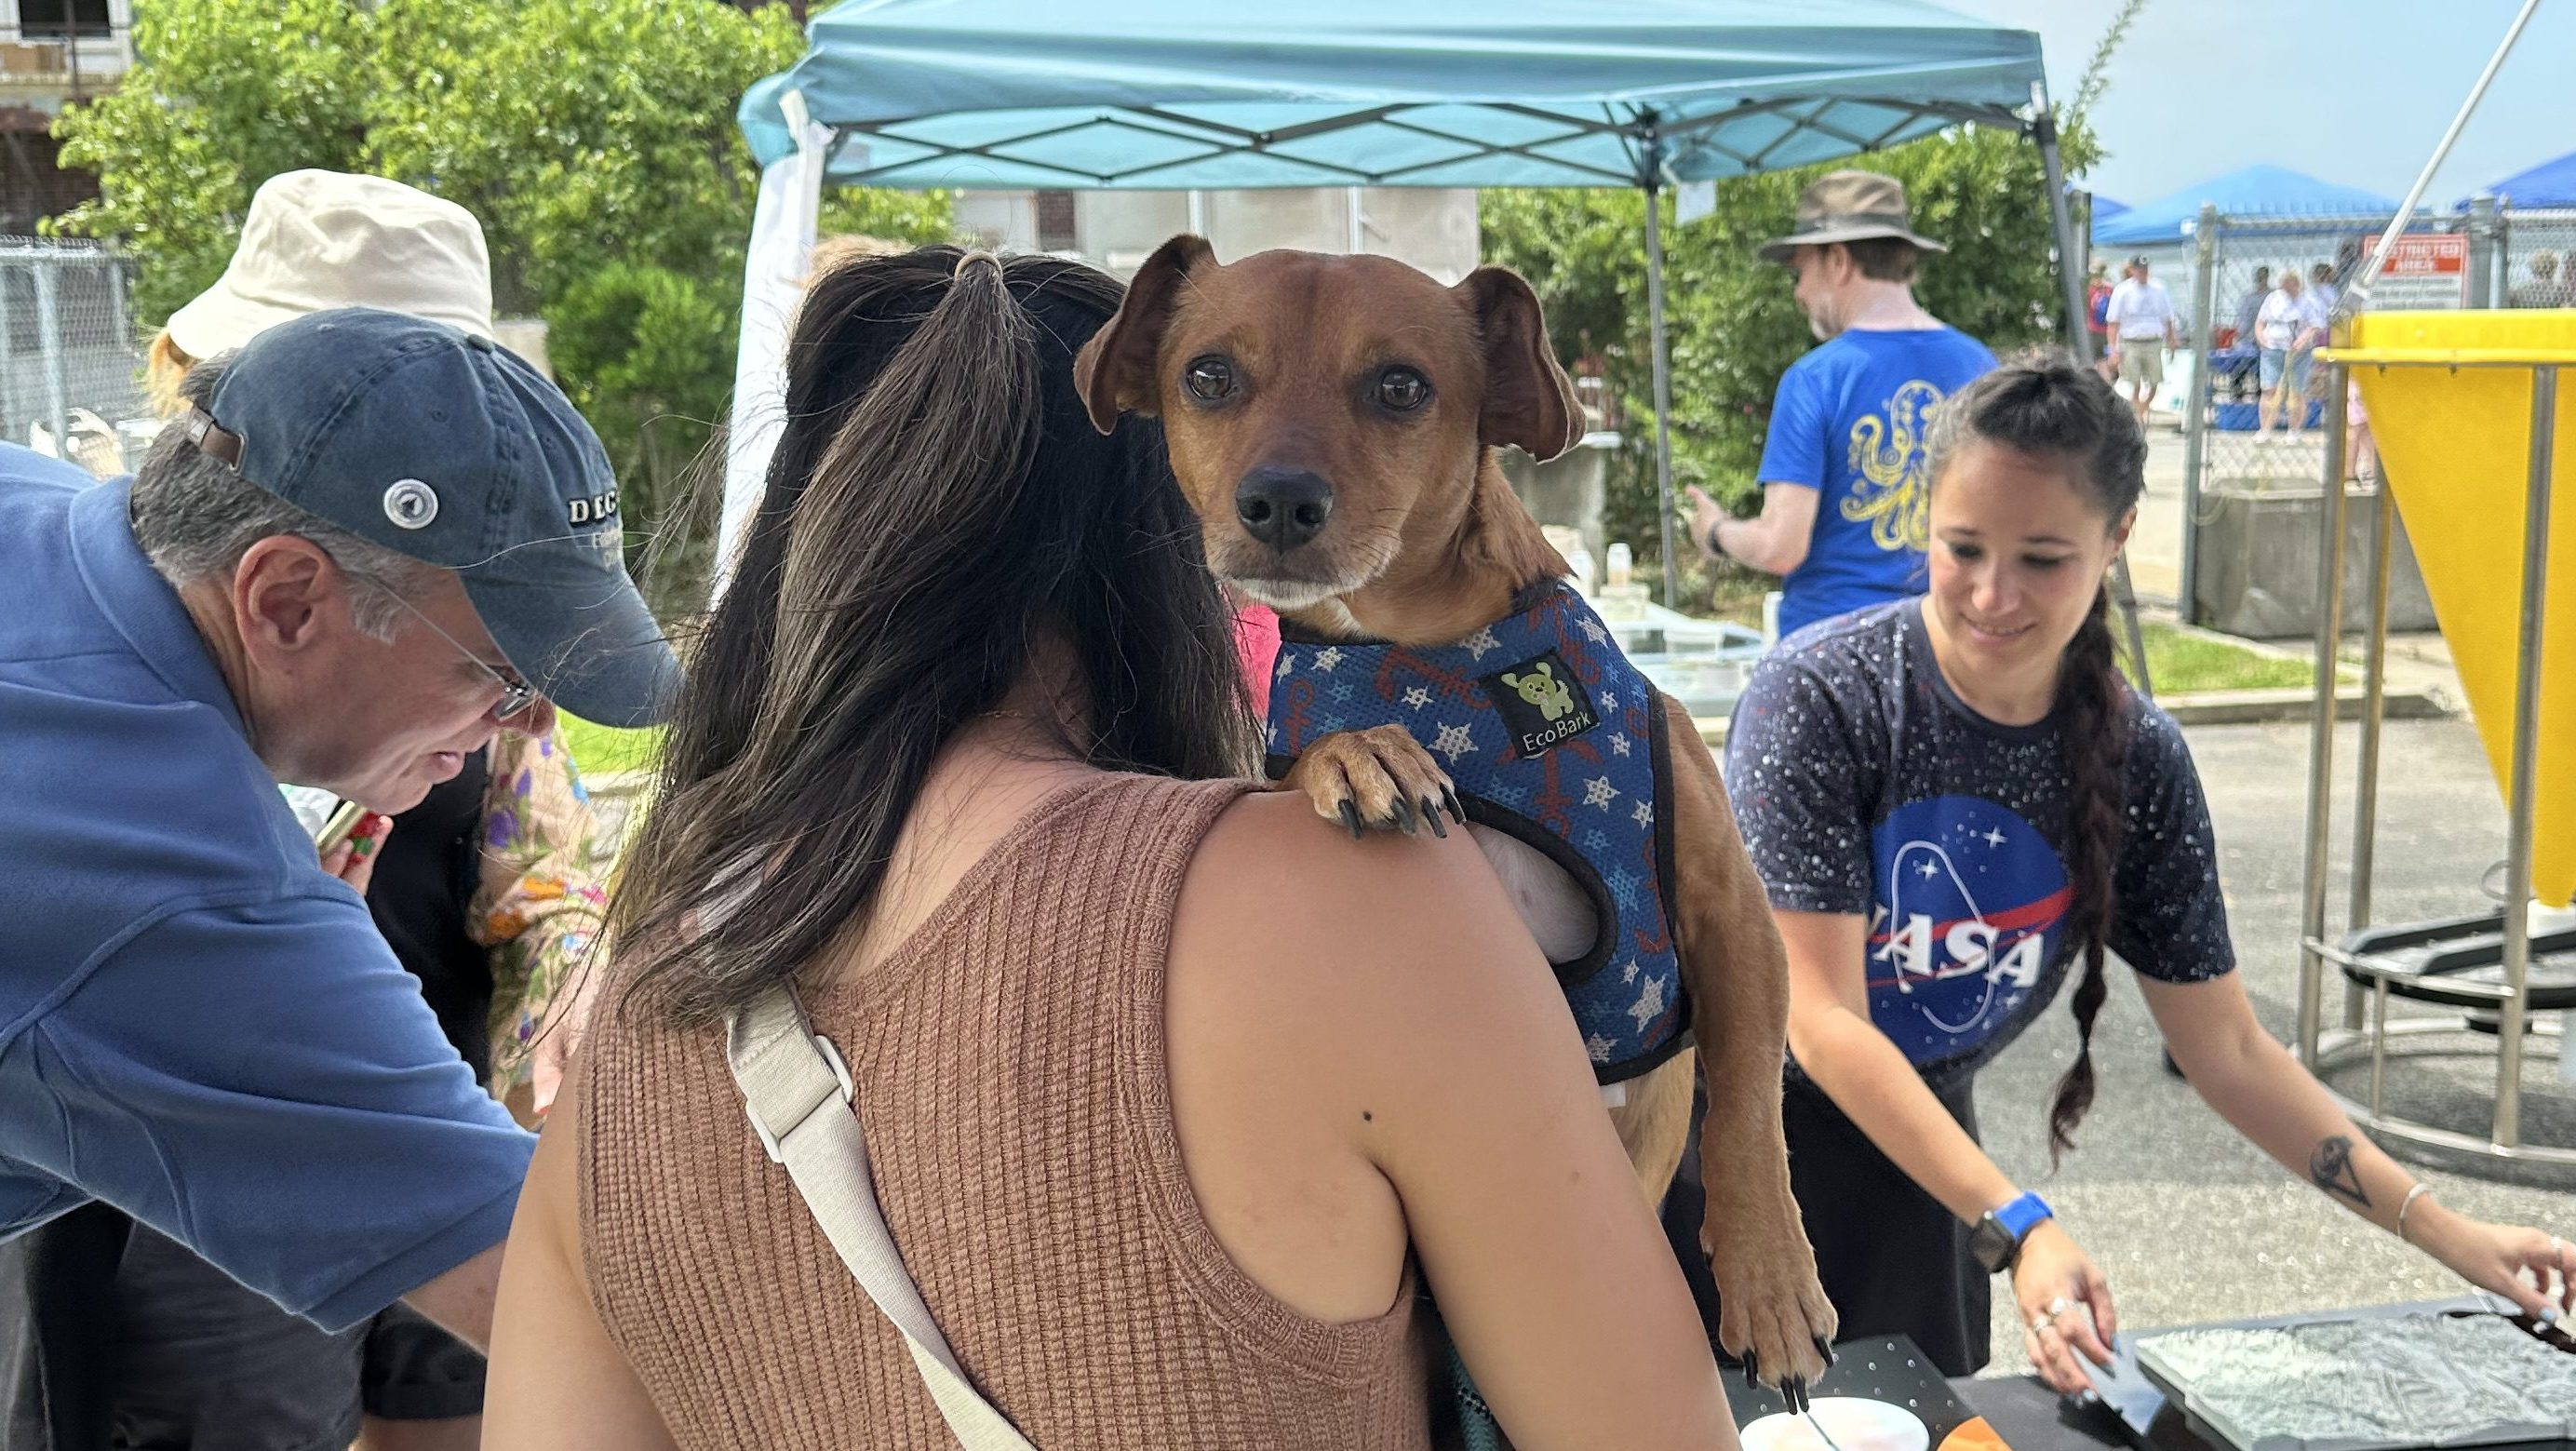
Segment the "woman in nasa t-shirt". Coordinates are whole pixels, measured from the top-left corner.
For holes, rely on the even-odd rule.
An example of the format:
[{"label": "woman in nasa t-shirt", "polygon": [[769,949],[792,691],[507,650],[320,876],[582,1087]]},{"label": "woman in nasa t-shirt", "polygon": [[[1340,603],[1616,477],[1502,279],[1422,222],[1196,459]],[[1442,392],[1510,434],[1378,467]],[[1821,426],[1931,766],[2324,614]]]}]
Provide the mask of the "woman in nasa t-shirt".
[{"label": "woman in nasa t-shirt", "polygon": [[2261,1028],[2236,977],[2202,787],[2172,719],[2128,690],[2114,668],[2103,580],[2134,518],[2146,448],[2135,419],[2108,385],[2067,358],[2020,359],[1968,386],[1945,409],[1932,440],[1930,594],[1809,627],[1763,661],[1737,707],[1726,753],[1729,790],[1788,950],[1792,993],[1786,1120],[1794,1187],[1845,1337],[1905,1332],[1949,1375],[1971,1374],[1988,1360],[1988,1274],[2008,1268],[2033,1364],[2060,1391],[2086,1389],[2078,1355],[2106,1365],[2117,1319],[2104,1277],[2037,1196],[2022,1193],[1978,1147],[1971,1081],[2073,979],[2080,1049],[2050,1108],[2052,1150],[2063,1152],[2094,1093],[2089,1034],[2105,994],[2105,949],[2132,966],[2171,1053],[2203,1098],[2247,1138],[2354,1210],[2534,1313],[2563,1296],[2576,1256],[2541,1230],[2489,1226],[2449,1211],[2358,1131],[2311,1076]]}]

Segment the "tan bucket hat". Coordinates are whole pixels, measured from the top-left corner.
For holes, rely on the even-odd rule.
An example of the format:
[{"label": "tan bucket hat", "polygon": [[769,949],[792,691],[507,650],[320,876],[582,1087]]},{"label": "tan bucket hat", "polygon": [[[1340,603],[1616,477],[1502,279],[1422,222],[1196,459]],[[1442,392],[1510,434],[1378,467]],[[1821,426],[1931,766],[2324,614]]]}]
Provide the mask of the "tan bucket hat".
[{"label": "tan bucket hat", "polygon": [[1765,244],[1757,253],[1763,261],[1786,262],[1794,247],[1892,237],[1929,252],[1947,252],[1946,245],[1912,232],[1904,186],[1894,178],[1857,169],[1828,173],[1803,191],[1797,204],[1795,227],[1790,235]]},{"label": "tan bucket hat", "polygon": [[242,346],[271,326],[314,312],[349,306],[369,306],[426,318],[487,339],[494,337],[489,256],[481,226],[459,205],[386,178],[309,169],[282,173],[262,184],[252,200],[237,249],[218,283],[173,313],[165,326],[176,346],[193,358],[209,358]]}]

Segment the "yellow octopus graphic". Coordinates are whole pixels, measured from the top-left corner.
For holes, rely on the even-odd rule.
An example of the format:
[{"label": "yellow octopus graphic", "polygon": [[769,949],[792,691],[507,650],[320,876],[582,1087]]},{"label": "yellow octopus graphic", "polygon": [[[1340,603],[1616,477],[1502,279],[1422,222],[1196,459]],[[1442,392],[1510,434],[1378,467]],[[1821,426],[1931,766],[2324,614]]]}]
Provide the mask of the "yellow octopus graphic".
[{"label": "yellow octopus graphic", "polygon": [[1928,496],[1923,447],[1932,412],[1943,401],[1944,394],[1928,381],[1916,380],[1904,384],[1890,397],[1886,415],[1863,415],[1850,431],[1849,463],[1858,480],[1839,508],[1845,520],[1870,523],[1872,540],[1884,551],[1924,551],[1928,546]]}]

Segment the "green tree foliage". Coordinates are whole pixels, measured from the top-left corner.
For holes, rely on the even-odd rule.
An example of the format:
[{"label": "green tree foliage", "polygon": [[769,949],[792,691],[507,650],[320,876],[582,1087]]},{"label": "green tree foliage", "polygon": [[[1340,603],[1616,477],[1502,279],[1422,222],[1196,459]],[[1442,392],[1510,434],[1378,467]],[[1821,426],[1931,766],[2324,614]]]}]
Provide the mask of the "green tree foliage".
[{"label": "green tree foliage", "polygon": [[[1916,295],[1931,312],[2003,352],[2058,338],[2061,301],[2038,148],[2013,131],[1965,125],[1890,150],[1825,166],[1745,176],[1718,183],[1716,213],[1681,227],[1664,220],[1675,490],[1696,483],[1739,510],[1758,503],[1757,466],[1774,390],[1785,367],[1815,344],[1785,269],[1756,259],[1757,247],[1790,231],[1798,192],[1835,166],[1866,166],[1905,183],[1917,231],[1949,244],[1950,253],[1925,258]],[[1659,552],[1642,195],[1630,190],[1486,191],[1480,204],[1485,255],[1519,270],[1540,291],[1559,356],[1570,364],[1596,358],[1628,421],[1622,459],[1612,467],[1606,522],[1611,537],[1633,541],[1643,563]],[[2071,122],[2061,144],[2070,170],[2088,165],[2096,153],[2090,133]]]},{"label": "green tree foliage", "polygon": [[[137,7],[137,65],[116,93],[68,112],[58,124],[66,164],[96,170],[103,194],[60,220],[63,230],[118,239],[139,261],[136,313],[153,324],[221,274],[253,190],[271,175],[308,166],[385,175],[452,199],[477,214],[491,247],[498,312],[545,317],[557,376],[609,445],[639,534],[672,519],[730,393],[743,257],[759,172],[732,119],[744,88],[799,56],[803,37],[784,6],[745,11],[720,0],[385,0],[370,9],[342,0],[143,0]],[[905,242],[944,239],[950,210],[944,194],[853,192],[832,199],[823,224]],[[704,561],[685,539],[664,557]],[[684,578],[665,597],[686,598]]]}]

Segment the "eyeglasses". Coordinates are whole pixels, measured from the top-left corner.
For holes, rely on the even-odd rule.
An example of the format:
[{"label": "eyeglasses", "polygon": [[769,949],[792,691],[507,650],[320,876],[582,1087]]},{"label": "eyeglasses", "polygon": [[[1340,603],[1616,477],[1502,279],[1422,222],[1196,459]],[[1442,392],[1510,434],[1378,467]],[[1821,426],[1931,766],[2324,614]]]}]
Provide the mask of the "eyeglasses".
[{"label": "eyeglasses", "polygon": [[539,699],[540,691],[504,667],[495,668],[442,629],[425,613],[398,594],[381,586],[374,586],[456,650],[458,654],[502,688],[502,696],[489,713],[496,722],[505,722],[527,711]]}]

